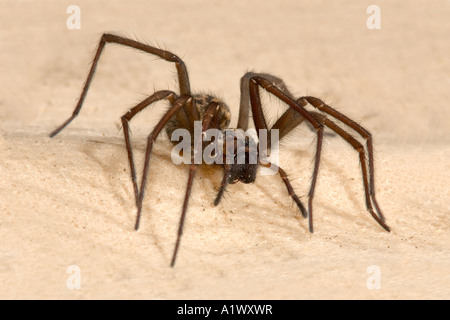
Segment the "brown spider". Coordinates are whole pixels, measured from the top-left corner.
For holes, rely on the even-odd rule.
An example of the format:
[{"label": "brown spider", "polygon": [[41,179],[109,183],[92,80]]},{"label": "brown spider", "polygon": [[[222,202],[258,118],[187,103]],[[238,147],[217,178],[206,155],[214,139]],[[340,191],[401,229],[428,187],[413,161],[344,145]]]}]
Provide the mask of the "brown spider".
[{"label": "brown spider", "polygon": [[[218,205],[228,184],[239,182],[250,183],[255,181],[258,165],[275,167],[286,187],[289,194],[298,206],[303,216],[309,220],[309,232],[313,232],[312,204],[319,168],[324,126],[328,127],[350,144],[359,154],[367,210],[372,216],[385,230],[390,231],[375,197],[373,147],[371,134],[357,123],[330,107],[318,98],[307,96],[295,99],[281,79],[272,75],[248,72],[241,79],[241,96],[239,116],[236,130],[247,131],[249,118],[249,109],[251,109],[256,131],[259,138],[261,130],[268,130],[268,147],[274,130],[278,130],[280,140],[305,120],[310,123],[317,135],[313,174],[308,196],[308,210],[306,210],[299,198],[295,193],[283,169],[267,161],[250,163],[249,159],[255,151],[250,150],[248,140],[245,145],[245,164],[238,163],[235,158],[231,162],[224,162],[224,175],[214,204]],[[175,63],[178,76],[180,95],[168,90],[157,91],[131,109],[121,117],[137,208],[136,231],[139,226],[153,143],[164,127],[170,138],[175,129],[184,129],[194,133],[194,121],[201,121],[202,132],[212,128],[224,131],[228,127],[230,120],[230,112],[228,106],[217,98],[210,95],[191,93],[187,69],[183,61],[173,53],[134,40],[111,34],[103,34],[100,41],[89,73],[76,107],[71,117],[51,133],[49,137],[54,137],[78,115],[95,72],[97,64],[106,43],[114,43],[137,49],[157,56],[169,62]],[[130,140],[129,121],[142,110],[160,100],[168,100],[171,106],[154,128],[148,138],[141,184],[138,186],[132,148]],[[290,106],[269,130],[267,126],[260,99],[260,87]],[[177,238],[170,266],[175,264],[194,177],[198,163],[192,161],[179,224]],[[352,135],[329,119],[326,115],[333,117],[352,129],[366,140],[368,159],[364,147]],[[320,111],[307,111],[304,107],[309,104]],[[227,157],[227,148],[224,148],[223,159]],[[200,141],[199,149],[204,148],[204,142]]]}]

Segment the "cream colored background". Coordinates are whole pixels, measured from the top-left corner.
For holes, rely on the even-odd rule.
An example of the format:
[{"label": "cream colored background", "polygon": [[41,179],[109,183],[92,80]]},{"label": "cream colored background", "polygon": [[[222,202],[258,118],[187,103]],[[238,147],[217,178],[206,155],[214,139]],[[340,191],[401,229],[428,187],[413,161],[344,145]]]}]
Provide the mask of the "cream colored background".
[{"label": "cream colored background", "polygon": [[[81,30],[66,29],[67,9],[71,1],[2,1],[0,7],[0,298],[34,298],[79,299],[101,298],[188,299],[228,298],[271,299],[328,298],[383,299],[450,299],[449,253],[450,89],[450,5],[448,1],[213,1],[76,1],[81,9]],[[177,89],[173,66],[129,49],[108,45],[80,116],[56,138],[50,139],[47,134],[71,114],[101,34],[106,31],[128,35],[165,47],[180,55],[188,66],[193,89],[212,91],[225,100],[233,111],[232,125],[236,123],[239,99],[239,78],[248,70],[268,72],[283,78],[295,94],[319,96],[372,131],[376,146],[376,193],[393,232],[385,233],[365,210],[357,154],[337,137],[327,138],[315,200],[315,234],[308,234],[306,220],[300,218],[279,177],[260,176],[254,185],[230,185],[226,199],[216,208],[212,204],[222,171],[205,167],[197,173],[176,268],[169,268],[187,176],[187,168],[170,163],[170,144],[164,136],[156,146],[140,231],[134,232],[135,208],[125,148],[119,119],[129,108],[157,89]],[[283,148],[281,162],[305,202],[311,172],[312,140],[310,130],[300,129]],[[142,158],[146,137],[159,113],[145,112],[131,124],[137,156]],[[381,30],[368,30],[366,8],[372,3],[381,7]],[[66,269],[73,264],[81,268],[81,290],[68,290]],[[381,273],[381,289],[367,289],[368,266],[377,265]]]}]

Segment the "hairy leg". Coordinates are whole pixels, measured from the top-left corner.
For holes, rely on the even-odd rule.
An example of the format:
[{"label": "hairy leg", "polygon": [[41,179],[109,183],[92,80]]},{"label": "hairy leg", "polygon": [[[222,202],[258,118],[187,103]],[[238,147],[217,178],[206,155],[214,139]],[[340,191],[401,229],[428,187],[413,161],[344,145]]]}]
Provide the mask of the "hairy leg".
[{"label": "hairy leg", "polygon": [[270,79],[266,79],[263,75],[257,75],[250,78],[249,83],[249,93],[252,112],[254,122],[257,132],[262,129],[268,129],[262,108],[259,91],[259,87],[261,87],[278,98],[300,114],[306,121],[310,123],[315,130],[317,135],[316,146],[316,151],[314,161],[314,166],[310,188],[308,196],[308,210],[309,228],[310,232],[313,232],[313,218],[312,205],[316,183],[318,175],[320,160],[323,137],[323,125],[319,122],[306,110],[302,104],[296,101],[281,89],[276,86]]},{"label": "hairy leg", "polygon": [[[186,67],[183,61],[177,56],[170,52],[144,44],[134,40],[111,34],[103,34],[101,38],[88,75],[77,104],[71,116],[61,125],[52,132],[50,133],[50,137],[53,137],[66,127],[76,117],[80,111],[92,80],[94,76],[97,65],[104,48],[107,43],[113,43],[129,47],[155,55],[169,62],[174,62],[176,66],[177,70],[180,89],[180,94],[190,94],[190,87],[188,75]],[[188,112],[192,112],[189,109]]]}]

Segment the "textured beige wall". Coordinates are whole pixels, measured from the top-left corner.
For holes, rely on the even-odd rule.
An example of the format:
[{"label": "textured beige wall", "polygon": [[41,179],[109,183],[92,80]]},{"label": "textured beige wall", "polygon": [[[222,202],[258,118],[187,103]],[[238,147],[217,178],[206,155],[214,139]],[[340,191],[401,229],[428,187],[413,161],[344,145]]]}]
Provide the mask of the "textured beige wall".
[{"label": "textured beige wall", "polygon": [[[450,8],[448,2],[439,2],[375,1],[381,9],[381,30],[368,30],[366,9],[373,1],[270,1],[188,1],[180,5],[175,1],[131,1],[77,1],[81,11],[81,30],[69,30],[66,26],[68,1],[0,1],[0,298],[239,298],[354,298],[359,299],[450,298],[449,206],[450,78]],[[254,185],[231,185],[225,198],[217,208],[212,205],[222,170],[203,166],[196,178],[176,268],[169,268],[187,176],[187,167],[173,165],[170,160],[171,145],[165,137],[156,144],[140,231],[134,232],[135,209],[126,153],[119,119],[127,110],[156,89],[177,89],[173,66],[132,50],[111,46],[107,48],[81,114],[63,133],[51,140],[47,134],[71,114],[101,34],[106,31],[127,35],[173,50],[187,62],[193,90],[214,92],[228,103],[233,112],[232,125],[237,121],[240,77],[248,70],[270,72],[284,79],[295,95],[318,95],[371,131],[376,143],[376,194],[393,232],[385,233],[366,212],[357,154],[337,137],[327,138],[315,199],[315,234],[308,234],[307,221],[300,217],[279,177],[260,176]],[[301,129],[283,146],[281,162],[305,203],[310,179],[314,140],[309,130]],[[160,112],[145,112],[131,124],[137,158],[142,161],[146,137]],[[77,265],[81,273],[81,289],[67,289],[67,267]],[[379,267],[381,289],[368,290],[369,267]],[[274,118],[276,100],[266,107]]]}]

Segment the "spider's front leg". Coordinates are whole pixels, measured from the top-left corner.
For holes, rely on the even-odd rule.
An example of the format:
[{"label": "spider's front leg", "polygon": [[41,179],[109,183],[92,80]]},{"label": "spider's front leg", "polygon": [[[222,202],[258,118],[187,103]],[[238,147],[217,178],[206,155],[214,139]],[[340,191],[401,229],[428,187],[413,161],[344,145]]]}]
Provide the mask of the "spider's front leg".
[{"label": "spider's front leg", "polygon": [[[308,195],[308,211],[309,231],[313,233],[313,213],[312,206],[317,178],[318,176],[323,137],[323,125],[312,116],[303,106],[293,99],[287,91],[281,89],[272,81],[279,78],[264,75],[253,74],[249,79],[249,92],[251,108],[255,127],[258,133],[262,129],[268,129],[264,115],[260,98],[259,87],[261,87],[278,98],[289,106],[293,111],[288,110],[282,118],[288,118],[294,111],[298,114],[296,126],[304,120],[308,121],[312,125],[315,130],[317,135],[316,146],[316,151],[314,161],[314,168],[310,187]],[[287,179],[286,175],[279,171],[280,175],[284,182],[290,194],[298,204],[299,200],[293,197],[294,193]],[[281,138],[290,130],[281,131]],[[279,128],[274,125],[271,130]],[[271,138],[271,131],[269,131],[269,141]],[[304,208],[299,207],[304,214]],[[279,120],[276,124],[280,124]]]},{"label": "spider's front leg", "polygon": [[[174,267],[176,260],[181,239],[183,232],[184,223],[186,215],[191,191],[193,184],[195,173],[198,165],[194,162],[194,154],[191,154],[191,161],[188,180],[182,210],[182,215],[181,213],[179,224],[176,242],[174,248],[170,266]],[[214,116],[220,110],[219,106],[217,102],[211,102],[207,107],[204,115],[202,121],[202,133],[209,129],[211,127]],[[202,150],[203,139],[198,139],[194,148],[195,152],[201,152]],[[193,103],[190,100],[189,103]]]}]

